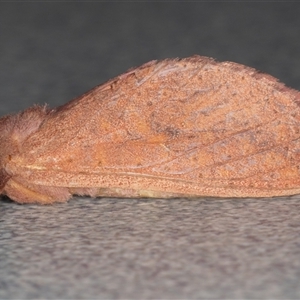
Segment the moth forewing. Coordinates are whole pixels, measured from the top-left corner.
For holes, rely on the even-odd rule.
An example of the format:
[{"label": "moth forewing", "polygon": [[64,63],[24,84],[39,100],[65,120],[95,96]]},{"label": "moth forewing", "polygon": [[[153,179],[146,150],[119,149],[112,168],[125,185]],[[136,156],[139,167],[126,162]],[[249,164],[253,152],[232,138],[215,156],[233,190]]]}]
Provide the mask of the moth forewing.
[{"label": "moth forewing", "polygon": [[[117,77],[60,107],[47,112],[38,128],[19,141],[18,150],[2,167],[11,177],[2,192],[22,203],[22,193],[26,193],[26,201],[47,203],[70,198],[72,194],[85,194],[93,196],[164,197],[186,196],[259,197],[294,194],[299,192],[299,93],[286,87],[271,76],[259,73],[252,69],[232,62],[218,63],[209,58],[196,57],[151,62]],[[19,122],[18,129],[26,125]],[[10,148],[11,140],[6,147]]]}]

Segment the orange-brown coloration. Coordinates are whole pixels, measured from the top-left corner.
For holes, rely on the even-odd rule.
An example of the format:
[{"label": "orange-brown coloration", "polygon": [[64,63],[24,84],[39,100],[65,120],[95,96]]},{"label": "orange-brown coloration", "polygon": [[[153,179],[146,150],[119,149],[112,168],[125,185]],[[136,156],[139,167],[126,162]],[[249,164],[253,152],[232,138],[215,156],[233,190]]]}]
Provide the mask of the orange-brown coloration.
[{"label": "orange-brown coloration", "polygon": [[258,197],[300,194],[300,96],[298,92],[288,88],[269,75],[259,73],[253,69],[231,62],[218,63],[206,57],[195,56],[189,58],[152,61],[113,79],[65,105],[52,110],[37,106],[15,115],[0,118],[0,192],[21,203],[33,202],[48,203],[67,200],[73,195],[136,197],[185,197],[208,196],[231,197]]}]

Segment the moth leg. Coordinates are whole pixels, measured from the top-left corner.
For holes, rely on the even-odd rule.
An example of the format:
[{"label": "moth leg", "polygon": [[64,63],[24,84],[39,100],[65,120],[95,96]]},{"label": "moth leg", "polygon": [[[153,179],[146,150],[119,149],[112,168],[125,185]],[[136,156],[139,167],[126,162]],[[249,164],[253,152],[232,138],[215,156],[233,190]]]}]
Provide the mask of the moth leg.
[{"label": "moth leg", "polygon": [[4,193],[9,197],[17,202],[22,203],[31,203],[50,204],[54,202],[64,202],[71,198],[72,195],[69,193],[68,188],[60,187],[52,187],[29,184],[26,182],[24,182],[20,179],[16,180],[11,178],[6,184],[4,189]]}]

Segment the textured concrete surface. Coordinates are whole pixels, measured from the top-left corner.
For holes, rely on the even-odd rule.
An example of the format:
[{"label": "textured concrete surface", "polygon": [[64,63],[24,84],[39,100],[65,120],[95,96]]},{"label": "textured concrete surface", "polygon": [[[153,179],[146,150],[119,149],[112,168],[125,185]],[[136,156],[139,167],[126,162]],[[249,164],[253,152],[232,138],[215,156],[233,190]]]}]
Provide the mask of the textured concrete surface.
[{"label": "textured concrete surface", "polygon": [[4,201],[1,205],[0,268],[0,299],[39,299],[91,299],[95,298],[124,299],[154,299],[243,298],[254,299],[259,298],[296,299],[300,297],[299,281],[300,277],[300,197],[275,199],[245,199],[241,200],[199,199],[192,200],[182,199],[167,200],[97,199],[74,199],[68,203],[51,206],[17,205]]},{"label": "textured concrete surface", "polygon": [[[283,198],[265,199],[179,199],[167,200],[105,199],[75,198],[67,203],[50,206],[18,205],[5,198],[0,200],[0,299],[225,299],[300,299],[300,196]],[[169,57],[185,57],[195,54],[211,56],[219,60],[229,60],[245,64],[274,75],[290,86],[300,89],[300,7],[298,3],[285,2],[259,3],[250,2],[212,3],[95,3],[91,2],[73,3],[46,2],[18,3],[0,2],[0,115],[18,111],[36,103],[47,103],[51,106],[59,105],[130,68],[151,60]]]}]

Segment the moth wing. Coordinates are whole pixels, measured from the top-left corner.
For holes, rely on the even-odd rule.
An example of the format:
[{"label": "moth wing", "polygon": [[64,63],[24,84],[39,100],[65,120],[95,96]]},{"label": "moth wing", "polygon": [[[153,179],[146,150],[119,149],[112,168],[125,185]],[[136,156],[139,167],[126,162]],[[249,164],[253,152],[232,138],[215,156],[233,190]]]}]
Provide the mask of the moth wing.
[{"label": "moth wing", "polygon": [[195,56],[187,59],[166,60],[159,62],[154,61],[132,70],[96,88],[84,95],[60,107],[51,113],[36,133],[28,138],[23,145],[23,154],[14,158],[13,163],[19,168],[23,168],[27,178],[38,184],[57,186],[86,187],[112,186],[156,189],[199,195],[218,195],[251,195],[264,190],[266,195],[282,189],[286,192],[300,187],[299,172],[299,94],[279,83],[271,76],[259,73],[251,68],[229,62],[218,63],[208,58]]}]

